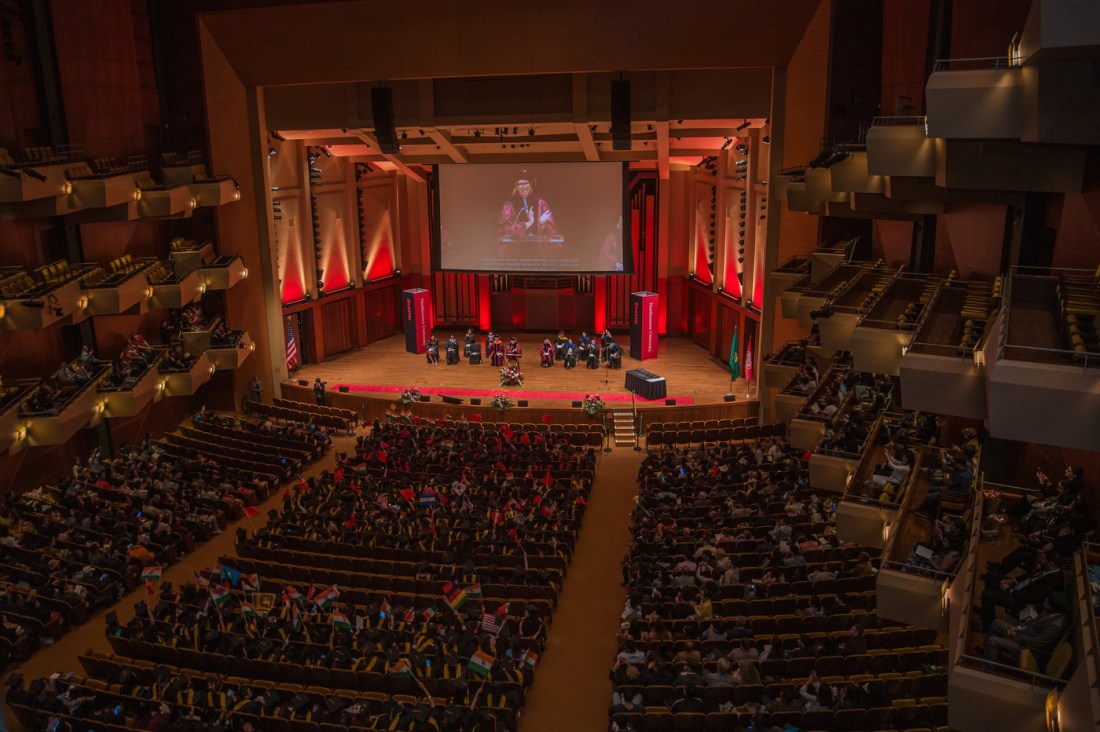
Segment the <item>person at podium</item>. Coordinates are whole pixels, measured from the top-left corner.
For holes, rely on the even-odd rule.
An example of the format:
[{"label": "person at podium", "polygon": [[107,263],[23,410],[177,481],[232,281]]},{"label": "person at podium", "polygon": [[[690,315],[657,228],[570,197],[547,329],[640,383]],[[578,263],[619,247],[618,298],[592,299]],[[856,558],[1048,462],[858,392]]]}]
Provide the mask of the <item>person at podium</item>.
[{"label": "person at podium", "polygon": [[457,338],[452,334],[448,339],[445,346],[446,359],[447,365],[455,365],[459,363],[459,357],[458,353],[459,349],[459,344]]},{"label": "person at podium", "polygon": [[549,339],[545,339],[541,347],[540,354],[540,367],[545,368],[551,367],[554,365],[555,355],[555,349],[550,340]]},{"label": "person at podium", "polygon": [[601,344],[603,356],[603,361],[608,361],[608,354],[607,352],[610,345],[613,341],[613,338],[609,329],[605,329],[601,337]]},{"label": "person at podium", "polygon": [[505,350],[505,354],[508,361],[513,363],[518,369],[522,355],[522,349],[516,338],[512,336]]},{"label": "person at podium", "polygon": [[513,237],[553,236],[558,234],[550,206],[547,201],[534,193],[535,182],[523,172],[516,178],[511,196],[506,199],[502,207],[499,219],[499,228],[502,236]]}]

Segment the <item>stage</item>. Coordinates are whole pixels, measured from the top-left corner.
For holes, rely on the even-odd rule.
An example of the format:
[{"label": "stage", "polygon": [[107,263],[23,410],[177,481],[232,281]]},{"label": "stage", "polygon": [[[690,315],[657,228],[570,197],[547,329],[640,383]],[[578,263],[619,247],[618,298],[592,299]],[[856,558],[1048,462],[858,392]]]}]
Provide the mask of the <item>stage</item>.
[{"label": "stage", "polygon": [[[578,417],[567,421],[582,421],[580,410],[571,408],[571,403],[593,393],[604,397],[609,410],[632,408],[631,393],[624,387],[626,370],[640,367],[666,378],[667,398],[677,400],[676,406],[666,406],[665,400],[649,401],[639,398],[633,403],[640,409],[668,411],[667,420],[754,416],[757,412],[755,385],[752,398],[746,398],[747,385],[743,377],[733,382],[734,403],[723,401],[730,388],[729,370],[709,356],[705,350],[686,338],[661,338],[657,358],[639,361],[624,353],[622,369],[608,369],[604,363],[598,371],[579,367],[567,370],[559,360],[552,368],[539,367],[539,349],[544,338],[557,334],[518,334],[524,355],[522,361],[523,387],[499,387],[499,368],[491,366],[485,358],[481,365],[471,365],[463,357],[457,365],[447,366],[443,354],[438,365],[429,365],[424,355],[406,353],[403,335],[392,336],[362,349],[331,358],[320,364],[303,365],[283,387],[284,398],[312,401],[312,383],[317,376],[327,383],[329,404],[353,409],[364,416],[381,415],[405,388],[415,386],[431,396],[430,403],[418,405],[425,415],[444,410],[455,413],[469,409],[489,411],[483,407],[469,407],[471,397],[481,399],[484,406],[495,393],[506,393],[515,400],[527,398],[531,412],[543,413],[569,410]],[[464,406],[442,403],[441,394],[461,398]],[[443,353],[448,331],[435,331]],[[616,341],[628,350],[628,336],[619,336]],[[341,384],[349,388],[348,394],[338,392]],[[298,380],[306,380],[310,386],[298,385]],[[463,331],[454,333],[461,340]],[[440,409],[424,409],[438,405]]]}]

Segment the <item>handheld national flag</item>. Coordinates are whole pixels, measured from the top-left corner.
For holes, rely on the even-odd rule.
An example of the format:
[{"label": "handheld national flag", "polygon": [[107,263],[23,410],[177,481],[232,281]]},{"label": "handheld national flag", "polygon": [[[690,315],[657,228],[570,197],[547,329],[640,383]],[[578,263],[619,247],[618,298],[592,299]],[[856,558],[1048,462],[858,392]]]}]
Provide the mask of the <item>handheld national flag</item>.
[{"label": "handheld national flag", "polygon": [[352,626],[347,617],[347,616],[342,613],[334,611],[332,614],[332,625],[338,630],[350,630]]},{"label": "handheld national flag", "polygon": [[241,588],[246,591],[257,592],[261,590],[261,583],[257,573],[246,574],[241,575]]},{"label": "handheld national flag", "polygon": [[533,670],[538,661],[539,655],[529,648],[525,652],[521,658],[521,660],[525,668],[529,670]]},{"label": "handheld national flag", "polygon": [[419,505],[422,507],[430,507],[435,505],[438,500],[438,495],[433,489],[429,488],[423,491],[419,496]]},{"label": "handheld national flag", "polygon": [[431,621],[437,613],[436,609],[434,606],[425,609],[421,614],[425,621]]},{"label": "handheld national flag", "polygon": [[482,617],[481,626],[481,630],[490,634],[495,635],[501,631],[504,622],[502,616],[491,613],[485,613]]},{"label": "handheld national flag", "polygon": [[468,586],[464,589],[467,598],[472,599],[482,599],[482,591],[479,583],[475,583]]},{"label": "handheld national flag", "polygon": [[470,671],[483,677],[487,677],[495,661],[496,658],[478,649],[469,659],[468,667]]},{"label": "handheld national flag", "polygon": [[384,598],[380,606],[380,616],[384,617],[386,613],[390,612],[391,606],[387,599]]},{"label": "handheld national flag", "polygon": [[300,632],[303,627],[302,616],[297,605],[292,605],[292,629],[296,632]]},{"label": "handheld national flag", "polygon": [[227,565],[222,565],[221,569],[223,577],[229,580],[233,587],[237,586],[240,580],[241,573],[237,570]]},{"label": "handheld national flag", "polygon": [[249,618],[258,617],[260,614],[251,603],[242,600],[240,604],[243,617]]},{"label": "handheld national flag", "polygon": [[412,672],[411,668],[407,662],[403,659],[401,659],[394,663],[389,670],[389,674],[396,676],[411,676]]},{"label": "handheld national flag", "polygon": [[731,381],[736,380],[739,376],[739,364],[738,341],[738,333],[735,327],[733,335],[729,359],[729,363],[731,371]]},{"label": "handheld national flag", "polygon": [[259,512],[256,506],[249,505],[244,507],[243,511],[246,516],[254,518],[257,517]]},{"label": "handheld national flag", "polygon": [[163,569],[162,566],[156,565],[150,566],[144,568],[141,575],[141,579],[144,580],[159,581],[161,578]]},{"label": "handheld national flag", "polygon": [[217,605],[223,605],[231,599],[232,595],[227,587],[216,585],[212,585],[209,590],[213,602]]},{"label": "handheld national flag", "polygon": [[447,603],[453,610],[458,611],[462,606],[466,599],[465,591],[460,587],[448,582],[443,587],[443,591],[444,597]]},{"label": "handheld national flag", "polygon": [[314,601],[318,607],[324,609],[331,603],[340,597],[340,593],[335,585],[334,585],[320,592],[314,597]]}]

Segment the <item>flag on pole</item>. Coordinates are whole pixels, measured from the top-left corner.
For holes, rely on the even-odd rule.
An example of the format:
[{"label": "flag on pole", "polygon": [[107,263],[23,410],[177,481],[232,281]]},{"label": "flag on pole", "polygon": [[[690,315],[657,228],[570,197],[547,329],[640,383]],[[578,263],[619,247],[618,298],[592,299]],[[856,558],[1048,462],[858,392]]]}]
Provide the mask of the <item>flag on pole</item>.
[{"label": "flag on pole", "polygon": [[753,376],[753,362],[752,339],[750,334],[746,347],[745,366],[745,377],[747,382],[751,383]]},{"label": "flag on pole", "polygon": [[731,371],[731,380],[736,380],[739,376],[739,364],[738,341],[738,333],[736,327],[734,330],[729,358],[729,363]]},{"label": "flag on pole", "polygon": [[487,677],[496,658],[478,649],[469,659],[468,667],[470,671],[483,677]]},{"label": "flag on pole", "polygon": [[495,635],[500,632],[504,622],[502,616],[492,613],[485,613],[482,617],[481,626],[481,630],[490,634]]},{"label": "flag on pole", "polygon": [[142,570],[141,579],[149,581],[159,581],[161,578],[163,569],[162,566],[156,565],[146,567]]},{"label": "flag on pole", "polygon": [[419,496],[418,502],[421,507],[430,507],[435,505],[438,500],[438,495],[434,489],[430,488],[426,488]]},{"label": "flag on pole", "polygon": [[347,616],[340,612],[334,611],[332,614],[332,625],[338,630],[350,630],[352,626],[347,617]]},{"label": "flag on pole", "polygon": [[520,659],[525,668],[529,670],[533,670],[538,661],[539,655],[532,650],[528,648]]},{"label": "flag on pole", "polygon": [[445,600],[450,607],[457,612],[462,606],[466,599],[465,590],[449,582],[443,585],[443,592]]},{"label": "flag on pole", "polygon": [[242,600],[240,604],[243,617],[250,618],[258,617],[260,614],[250,602]]},{"label": "flag on pole", "polygon": [[479,583],[475,583],[467,586],[464,591],[468,599],[482,599],[482,593],[481,586]]},{"label": "flag on pole", "polygon": [[300,632],[303,627],[302,617],[297,605],[292,605],[292,628],[294,632]]},{"label": "flag on pole", "polygon": [[234,588],[239,584],[241,573],[237,570],[227,565],[222,565],[221,569],[223,578],[228,579]]},{"label": "flag on pole", "polygon": [[394,663],[390,668],[388,673],[395,676],[406,677],[412,675],[412,670],[408,663],[403,658]]},{"label": "flag on pole", "polygon": [[216,585],[212,585],[210,588],[210,594],[213,601],[216,605],[223,605],[231,599],[232,595],[227,587]]},{"label": "flag on pole", "polygon": [[294,336],[293,321],[292,317],[287,317],[285,320],[287,328],[286,355],[286,362],[288,369],[295,369],[299,364],[299,356],[298,347]]},{"label": "flag on pole", "polygon": [[430,622],[435,616],[437,612],[434,606],[425,609],[421,614],[421,615],[426,622]]},{"label": "flag on pole", "polygon": [[244,591],[259,592],[261,588],[261,583],[258,574],[251,573],[241,575],[241,586]]}]

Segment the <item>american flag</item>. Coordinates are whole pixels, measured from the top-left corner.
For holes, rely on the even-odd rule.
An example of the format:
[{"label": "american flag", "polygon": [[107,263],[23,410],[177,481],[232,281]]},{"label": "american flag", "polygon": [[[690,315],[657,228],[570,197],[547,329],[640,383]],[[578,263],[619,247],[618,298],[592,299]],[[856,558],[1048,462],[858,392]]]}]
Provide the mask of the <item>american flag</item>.
[{"label": "american flag", "polygon": [[288,369],[293,369],[299,365],[299,355],[297,346],[293,331],[293,322],[291,318],[286,318],[287,331],[286,354],[286,361]]}]

